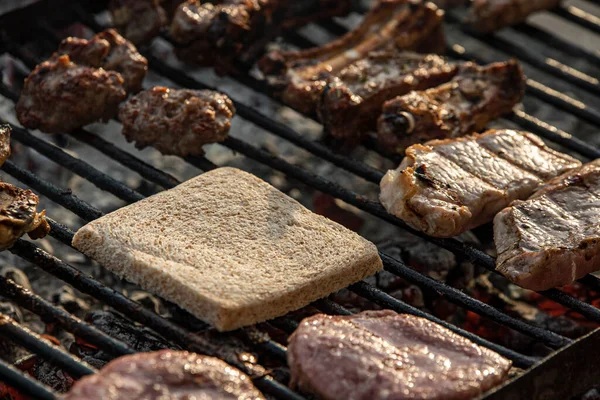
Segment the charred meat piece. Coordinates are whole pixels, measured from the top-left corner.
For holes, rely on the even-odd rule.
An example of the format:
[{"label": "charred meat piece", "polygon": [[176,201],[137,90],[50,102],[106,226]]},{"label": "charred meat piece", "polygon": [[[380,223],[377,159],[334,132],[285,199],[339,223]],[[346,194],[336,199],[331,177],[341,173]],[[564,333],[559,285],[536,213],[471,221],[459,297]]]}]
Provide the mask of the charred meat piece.
[{"label": "charred meat piece", "polygon": [[467,230],[491,221],[495,214],[517,199],[525,199],[542,183],[582,164],[568,155],[556,152],[545,146],[541,140],[530,133],[507,130],[492,130],[482,134],[475,134],[468,137],[428,142],[424,145],[417,144],[409,147],[403,160],[398,169],[388,171],[380,183],[380,201],[389,213],[400,218],[413,228],[435,237],[453,237]]},{"label": "charred meat piece", "polygon": [[467,4],[468,0],[431,0],[432,2],[442,9],[446,10],[447,9],[458,7]]},{"label": "charred meat piece", "polygon": [[70,392],[65,395],[64,400],[118,400],[122,399],[135,400],[184,399],[264,400],[263,395],[255,388],[247,375],[216,358],[182,351],[163,350],[156,352],[123,356],[107,364],[99,373],[87,376],[76,382]]},{"label": "charred meat piece", "polygon": [[346,67],[366,57],[372,51],[392,48],[425,52],[441,52],[446,47],[441,27],[443,12],[430,3],[425,3],[419,0],[379,0],[364,18],[362,23],[356,28],[340,38],[324,46],[301,51],[283,52],[271,52],[264,56],[259,65],[269,84],[287,105],[305,114],[312,116],[316,115],[317,103],[331,77],[335,76]]},{"label": "charred meat piece", "polygon": [[17,117],[22,125],[31,129],[38,129],[48,133],[68,133],[80,127],[101,119],[106,121],[116,114],[119,104],[127,97],[123,78],[119,73],[98,68],[77,65],[70,60],[69,56],[64,55],[59,57],[55,57],[37,66],[26,79],[16,109]]},{"label": "charred meat piece", "polygon": [[597,221],[600,210],[600,159],[555,178],[541,187],[527,201],[516,201],[509,207],[501,211],[494,219],[494,239],[498,254],[496,269],[513,282],[525,288],[538,291],[569,284],[589,273],[600,269],[600,226]]},{"label": "charred meat piece", "polygon": [[123,77],[127,93],[140,91],[147,72],[147,61],[137,50],[133,44],[124,38],[111,28],[95,35],[92,39],[88,40],[80,38],[68,38],[62,41],[57,52],[58,55],[68,55],[74,63],[91,67],[100,68],[110,71],[116,71]]},{"label": "charred meat piece", "polygon": [[10,248],[23,234],[27,233],[33,239],[38,239],[47,235],[51,228],[45,218],[45,211],[37,213],[37,206],[39,202],[39,198],[32,191],[19,188],[7,183],[0,182],[0,250],[4,250]]},{"label": "charred meat piece", "polygon": [[447,329],[421,318],[409,315],[400,315],[388,310],[378,311],[367,311],[351,316],[330,316],[321,314],[305,319],[291,337],[288,349],[288,361],[291,371],[291,386],[310,392],[325,400],[345,399],[356,400],[413,399],[470,399],[500,383],[507,375],[511,362],[490,350],[479,346]]},{"label": "charred meat piece", "polygon": [[9,125],[0,124],[0,165],[1,167],[11,154],[10,143],[11,129]]},{"label": "charred meat piece", "polygon": [[528,16],[538,11],[554,8],[559,5],[561,0],[473,0],[465,22],[469,24],[474,29],[480,32],[492,32],[507,26],[517,24],[526,20]]},{"label": "charred meat piece", "polygon": [[414,92],[389,100],[384,104],[383,111],[378,121],[378,138],[383,148],[393,152],[401,152],[409,145],[434,139],[453,138],[479,131],[485,127],[489,122],[510,111],[524,97],[525,79],[520,66],[516,59],[506,62],[496,63],[484,66],[468,63],[462,66],[457,76],[451,81],[438,87],[419,92]]},{"label": "charred meat piece", "polygon": [[203,154],[202,146],[206,144],[223,141],[229,132],[231,119],[235,113],[235,109],[231,100],[221,93],[205,90],[171,89],[164,87],[155,87],[144,91],[129,99],[126,103],[122,104],[119,113],[119,118],[123,125],[123,133],[129,142],[135,141],[137,149],[152,146],[164,154],[173,154],[182,156]]},{"label": "charred meat piece", "polygon": [[400,52],[396,49],[372,52],[365,58],[351,64],[331,78],[320,99],[317,112],[326,129],[333,137],[346,139],[351,142],[358,142],[367,131],[375,129],[378,116],[385,101],[390,98],[407,93],[413,90],[421,90],[439,85],[451,79],[458,71],[458,67],[449,63],[442,57],[435,55],[422,55],[410,52]]}]

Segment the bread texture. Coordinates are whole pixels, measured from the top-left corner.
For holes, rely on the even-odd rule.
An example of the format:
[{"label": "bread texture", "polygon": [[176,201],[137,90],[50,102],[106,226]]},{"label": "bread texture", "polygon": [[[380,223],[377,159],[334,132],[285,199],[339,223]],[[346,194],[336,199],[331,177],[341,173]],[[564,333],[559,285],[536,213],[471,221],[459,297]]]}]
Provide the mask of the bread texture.
[{"label": "bread texture", "polygon": [[383,267],[375,245],[337,223],[313,213],[294,200],[255,176],[234,168],[219,168],[196,177],[170,190],[165,191],[104,216],[82,227],[73,238],[73,246],[121,277],[178,305],[221,331],[228,331],[286,314],[375,273]]}]

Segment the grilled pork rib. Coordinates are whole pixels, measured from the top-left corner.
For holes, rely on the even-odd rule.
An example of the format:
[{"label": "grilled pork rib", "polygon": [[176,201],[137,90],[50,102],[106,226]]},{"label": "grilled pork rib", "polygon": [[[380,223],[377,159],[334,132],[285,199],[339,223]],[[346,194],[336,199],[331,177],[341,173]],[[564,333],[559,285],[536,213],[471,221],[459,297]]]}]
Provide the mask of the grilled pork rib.
[{"label": "grilled pork rib", "polygon": [[466,21],[469,24],[476,30],[480,32],[493,32],[503,27],[516,24],[525,21],[529,15],[535,12],[552,8],[558,6],[561,0],[473,0]]},{"label": "grilled pork rib", "polygon": [[269,84],[287,105],[307,115],[315,116],[318,102],[329,79],[359,60],[367,58],[369,53],[378,50],[384,50],[393,53],[396,49],[441,52],[445,46],[441,25],[443,12],[431,3],[424,3],[419,0],[379,0],[364,18],[359,26],[337,40],[321,47],[306,50],[289,52],[271,52],[264,56],[259,65]]},{"label": "grilled pork rib", "polygon": [[434,139],[453,138],[481,130],[492,120],[511,111],[516,103],[521,101],[524,93],[525,79],[519,63],[514,60],[484,66],[468,63],[462,66],[457,76],[446,84],[420,92],[413,92],[388,101],[384,104],[383,111],[378,121],[378,139],[382,147],[392,152],[401,152],[409,145]]},{"label": "grilled pork rib", "polygon": [[555,178],[541,187],[527,201],[517,201],[500,212],[494,219],[494,239],[498,254],[496,269],[513,282],[525,288],[538,291],[569,284],[589,273],[600,269],[600,226],[597,219],[600,214],[600,159]]},{"label": "grilled pork rib", "polygon": [[153,146],[164,154],[171,154],[184,156],[204,154],[201,146],[205,144],[223,141],[227,136],[230,126],[230,121],[236,111],[232,102],[226,95],[207,90],[172,89],[164,87],[155,87],[138,93],[120,106],[119,118],[123,125],[123,133],[129,142],[136,141],[136,148],[144,148],[148,146]]},{"label": "grilled pork rib", "polygon": [[479,346],[445,328],[419,317],[398,314],[389,310],[363,312],[350,316],[331,316],[320,314],[304,319],[290,338],[287,355],[291,373],[291,386],[315,394],[319,399],[328,400],[448,399],[457,400],[473,398],[501,382],[508,373],[511,362],[490,350]]},{"label": "grilled pork rib", "polygon": [[0,124],[0,165],[1,167],[11,154],[10,141],[11,133],[11,129],[9,125],[4,124]]},{"label": "grilled pork rib", "polygon": [[388,212],[400,218],[413,228],[435,237],[452,237],[492,220],[495,214],[517,199],[525,199],[540,185],[547,180],[581,165],[580,161],[546,147],[540,139],[529,133],[509,130],[492,130],[485,133],[457,139],[437,140],[411,146],[407,149],[405,158],[397,169],[388,171],[381,182],[380,200]]}]

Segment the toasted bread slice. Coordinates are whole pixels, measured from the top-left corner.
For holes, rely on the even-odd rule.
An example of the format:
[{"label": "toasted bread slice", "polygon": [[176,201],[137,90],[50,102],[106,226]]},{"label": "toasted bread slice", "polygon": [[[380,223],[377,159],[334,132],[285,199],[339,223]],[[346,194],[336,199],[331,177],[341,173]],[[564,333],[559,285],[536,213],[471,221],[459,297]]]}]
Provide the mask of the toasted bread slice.
[{"label": "toasted bread slice", "polygon": [[382,265],[375,245],[334,222],[313,213],[291,198],[251,174],[232,168],[220,168],[203,174],[172,189],[158,194],[109,214],[82,227],[74,237],[73,246],[118,275],[182,307],[221,331],[231,330],[279,316],[302,307],[380,270]]}]

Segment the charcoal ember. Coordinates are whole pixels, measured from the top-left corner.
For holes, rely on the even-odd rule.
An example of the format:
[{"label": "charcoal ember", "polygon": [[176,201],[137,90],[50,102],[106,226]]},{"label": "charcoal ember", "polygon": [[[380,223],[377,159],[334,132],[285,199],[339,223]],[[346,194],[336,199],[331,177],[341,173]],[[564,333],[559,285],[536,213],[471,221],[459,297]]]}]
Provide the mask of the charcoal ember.
[{"label": "charcoal ember", "polygon": [[[18,347],[14,345],[11,341],[4,338],[5,337],[0,337],[0,358],[11,363],[16,359],[20,353]],[[21,311],[19,307],[9,302],[0,301],[0,314],[6,315],[14,320],[20,324],[23,320],[23,316]]]},{"label": "charcoal ember", "polygon": [[425,308],[425,303],[424,296],[422,290],[418,286],[414,285],[409,285],[408,287],[396,289],[390,292],[389,294],[394,297],[416,308],[423,309]]},{"label": "charcoal ember", "polygon": [[342,202],[338,201],[333,197],[329,195],[321,193],[317,193],[313,198],[313,209],[315,213],[322,215],[340,224],[353,231],[358,231],[364,224],[364,220],[354,212],[348,209],[342,207],[346,207]]},{"label": "charcoal ember", "polygon": [[8,302],[0,301],[0,314],[6,315],[14,320],[19,323],[23,323],[23,316],[22,312],[18,306],[12,303]]},{"label": "charcoal ember", "polygon": [[25,288],[26,289],[31,290],[31,285],[29,280],[26,274],[21,270],[17,268],[11,267],[5,267],[0,270],[0,275],[15,282],[17,284]]},{"label": "charcoal ember", "polygon": [[85,300],[78,296],[72,288],[68,286],[63,286],[59,291],[52,296],[52,301],[57,305],[63,308],[70,313],[75,315],[79,317],[83,317],[89,310],[90,306]]},{"label": "charcoal ember", "polygon": [[147,292],[141,291],[136,291],[130,294],[130,298],[135,301],[143,305],[144,307],[149,309],[158,315],[165,316],[165,311],[164,307],[159,299],[155,296]]},{"label": "charcoal ember", "polygon": [[600,389],[596,388],[594,388],[588,391],[580,397],[580,400],[600,400]]},{"label": "charcoal ember", "polygon": [[38,381],[48,386],[59,393],[65,393],[71,388],[74,382],[73,378],[70,376],[60,368],[40,358],[38,358],[33,369],[32,374]]},{"label": "charcoal ember", "polygon": [[[256,348],[254,342],[247,342],[232,332],[219,332],[213,329],[197,333],[198,337],[214,346],[218,349],[219,357],[225,359],[236,359],[241,363],[245,365],[248,369],[253,370],[258,373],[265,373],[258,365],[258,354],[255,352]],[[261,357],[261,364],[268,365],[278,360],[269,358],[269,354],[265,353],[264,357]],[[264,338],[268,338],[267,334]]]}]

